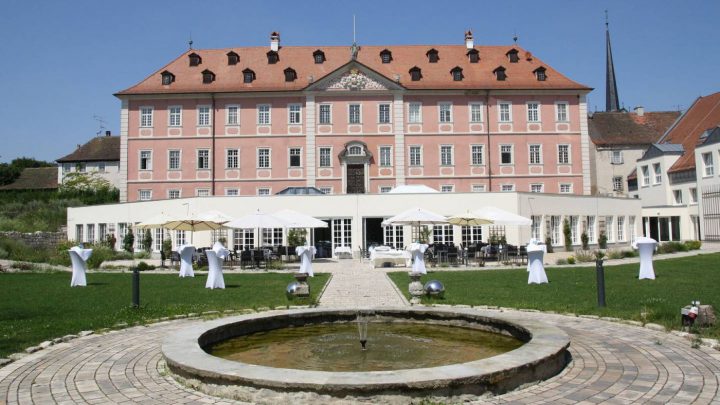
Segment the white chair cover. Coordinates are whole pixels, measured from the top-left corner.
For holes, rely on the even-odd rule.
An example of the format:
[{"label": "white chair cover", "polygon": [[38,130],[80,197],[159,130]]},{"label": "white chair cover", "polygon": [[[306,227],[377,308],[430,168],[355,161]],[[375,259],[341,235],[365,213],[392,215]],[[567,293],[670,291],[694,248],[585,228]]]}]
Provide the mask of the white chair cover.
[{"label": "white chair cover", "polygon": [[218,288],[223,290],[225,287],[224,279],[222,271],[222,266],[223,258],[219,257],[214,250],[207,250],[205,251],[208,261],[209,269],[208,276],[205,287],[207,288],[214,289]]},{"label": "white chair cover", "polygon": [[78,286],[86,286],[87,259],[92,255],[92,249],[83,249],[77,246],[70,248],[69,253],[72,265],[72,270],[71,287]]},{"label": "white chair cover", "polygon": [[639,279],[650,279],[654,281],[655,277],[652,259],[653,253],[658,242],[651,238],[641,237],[635,240],[632,245],[639,251],[640,262]]},{"label": "white chair cover", "polygon": [[412,272],[415,273],[427,274],[426,268],[424,260],[424,254],[428,247],[428,244],[413,243],[408,247],[412,255],[413,264],[412,265]]},{"label": "white chair cover", "polygon": [[195,247],[191,245],[183,245],[178,247],[177,251],[181,259],[179,277],[194,277],[194,273],[192,265],[192,258],[195,251]]},{"label": "white chair cover", "polygon": [[549,283],[545,272],[543,263],[544,251],[542,247],[534,244],[528,244],[527,248],[528,260],[528,265],[527,270],[529,274],[528,277],[528,284],[532,284],[534,283],[538,284]]},{"label": "white chair cover", "polygon": [[308,274],[312,278],[314,275],[312,267],[312,258],[316,253],[316,248],[313,246],[297,246],[296,249],[296,253],[299,258],[300,256],[301,263],[299,272]]}]

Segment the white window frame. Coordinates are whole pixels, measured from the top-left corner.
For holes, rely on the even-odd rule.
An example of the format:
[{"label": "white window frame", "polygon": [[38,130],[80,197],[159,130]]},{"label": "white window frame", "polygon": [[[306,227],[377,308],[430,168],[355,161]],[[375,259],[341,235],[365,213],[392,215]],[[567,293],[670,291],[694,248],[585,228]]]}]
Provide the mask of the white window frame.
[{"label": "white window frame", "polygon": [[392,186],[379,186],[378,191],[379,189],[379,193],[388,193],[392,190]]},{"label": "white window frame", "polygon": [[[468,119],[470,123],[483,123],[483,112],[484,104],[480,102],[472,102],[468,104]],[[474,116],[475,111],[478,116]]]},{"label": "white window frame", "polygon": [[[566,123],[569,122],[569,103],[564,101],[562,102],[555,102],[555,112],[556,122]],[[564,105],[564,111],[562,112],[561,113],[560,105]],[[564,117],[560,115],[564,113]]]},{"label": "white window frame", "polygon": [[[442,124],[443,123],[453,123],[453,102],[438,102],[438,122]],[[444,114],[444,108],[447,108],[448,118],[446,119],[443,118]]]},{"label": "white window frame", "polygon": [[[528,147],[528,161],[530,165],[542,165],[543,163],[542,144],[529,144]],[[537,160],[534,159],[533,147],[537,147],[536,156]]]},{"label": "white window frame", "polygon": [[[409,102],[408,105],[408,123],[417,124],[421,124],[422,122],[422,103],[420,102]],[[413,116],[412,111],[413,106],[417,106],[418,111],[417,112],[417,118],[413,120]]]},{"label": "white window frame", "polygon": [[656,185],[662,184],[662,168],[660,163],[654,163],[652,164],[653,172],[653,184]]},{"label": "white window frame", "polygon": [[[572,164],[572,149],[570,144],[558,144],[557,147],[557,163],[558,165],[562,164],[564,165],[568,164]],[[567,147],[567,153],[566,160],[564,163],[563,161],[561,153],[561,148],[563,147]]]},{"label": "white window frame", "polygon": [[515,184],[509,183],[505,183],[507,184],[501,184],[501,192],[514,192],[515,190]]},{"label": "white window frame", "polygon": [[484,184],[472,184],[471,187],[471,192],[486,192],[486,185]]},{"label": "white window frame", "polygon": [[[541,103],[538,101],[527,101],[526,104],[526,109],[527,113],[526,115],[528,123],[541,123]],[[531,109],[531,105],[535,105],[534,109]]]},{"label": "white window frame", "polygon": [[321,192],[328,195],[332,194],[333,190],[333,187],[329,186],[321,186],[323,187],[318,187]]},{"label": "white window frame", "polygon": [[393,156],[392,150],[392,146],[386,145],[382,145],[378,147],[378,155],[379,159],[378,163],[380,167],[392,167],[393,163],[392,154]]},{"label": "white window frame", "polygon": [[588,244],[592,244],[596,243],[596,231],[597,227],[596,225],[597,221],[596,219],[597,217],[593,215],[586,216],[586,233],[588,237]]},{"label": "white window frame", "polygon": [[[182,105],[172,105],[168,107],[168,127],[182,127]],[[176,108],[179,111],[173,112]]]},{"label": "white window frame", "polygon": [[696,187],[693,187],[689,188],[689,204],[696,204],[698,203],[697,198],[697,189]]},{"label": "white window frame", "polygon": [[[439,145],[439,162],[440,166],[446,167],[453,166],[454,164],[454,145],[449,145],[445,144],[443,145]],[[449,151],[449,163],[446,163],[446,160],[443,153],[444,148],[450,148]]]},{"label": "white window frame", "polygon": [[[198,105],[196,111],[197,109],[197,126],[203,127],[211,126],[212,122],[212,109],[210,105]],[[207,109],[207,112],[203,112],[204,109]]]},{"label": "white window frame", "polygon": [[[292,103],[288,105],[288,125],[302,125],[302,104],[298,103]],[[292,110],[297,109],[297,112]]]},{"label": "white window frame", "polygon": [[139,106],[139,127],[144,128],[153,128],[154,116],[153,118],[154,112],[154,106]]},{"label": "white window frame", "polygon": [[[318,148],[318,167],[333,167],[332,156],[332,147],[326,146],[322,146]],[[328,165],[323,165],[323,150],[327,150]]]},{"label": "white window frame", "polygon": [[676,205],[683,205],[683,194],[682,189],[674,189],[673,191],[672,189],[673,195],[673,204]]},{"label": "white window frame", "polygon": [[624,189],[623,185],[624,181],[623,180],[623,176],[614,176],[612,177],[613,187],[613,191],[622,192]]},{"label": "white window frame", "polygon": [[[347,118],[348,124],[357,125],[362,124],[363,120],[362,119],[363,116],[362,111],[362,103],[349,103],[348,105],[347,114],[348,114]],[[353,117],[352,110],[354,106],[358,106],[358,113],[357,122],[353,122]]]},{"label": "white window frame", "polygon": [[704,173],[703,177],[707,177],[714,176],[714,159],[713,154],[712,152],[708,152],[706,153],[702,153],[701,158],[702,156],[703,163]]},{"label": "white window frame", "polygon": [[[272,119],[272,109],[271,104],[256,104],[256,115],[257,125],[271,125]],[[265,108],[268,111],[264,111]]]},{"label": "white window frame", "polygon": [[606,233],[607,241],[610,242],[615,242],[615,223],[614,216],[606,216]]},{"label": "white window frame", "polygon": [[[499,156],[499,165],[503,166],[507,166],[514,165],[514,145],[512,144],[500,144],[499,146],[498,144]],[[503,153],[503,147],[509,147],[510,149],[509,154],[510,152],[510,162],[508,163],[503,163],[502,159]]]},{"label": "white window frame", "polygon": [[455,188],[454,184],[444,184],[440,186],[440,192],[443,193],[453,193]]},{"label": "white window frame", "polygon": [[[241,110],[239,105],[235,104],[226,105],[225,111],[226,113],[226,125],[231,126],[240,126],[240,120]],[[231,115],[231,109],[235,109],[235,113]],[[234,123],[230,118],[234,116]]]},{"label": "white window frame", "polygon": [[[153,171],[153,153],[152,149],[144,149],[138,151],[138,171]],[[149,154],[147,161],[143,169],[143,162],[145,158],[143,158],[143,154],[147,152]],[[86,170],[81,170],[79,171],[83,172]]]},{"label": "white window frame", "polygon": [[[206,148],[199,148],[197,149],[196,150],[196,170],[209,170],[212,164],[211,159],[210,153],[210,149]],[[206,152],[207,154],[206,158],[207,162],[207,167],[201,167],[201,155],[200,157],[201,152]]]},{"label": "white window frame", "polygon": [[[498,122],[503,123],[510,123],[513,121],[512,114],[512,103],[508,101],[497,100],[497,104],[498,112],[497,116]],[[504,104],[508,106],[507,115],[507,119],[503,119],[503,108]]]},{"label": "white window frame", "polygon": [[[177,199],[181,198],[182,193],[181,189],[168,189],[167,191],[167,195],[168,199]],[[173,197],[174,192],[175,193],[177,193],[177,196]]]},{"label": "white window frame", "polygon": [[[239,169],[240,165],[240,148],[227,148],[225,151],[225,157],[226,169]],[[233,157],[231,156],[231,152],[235,152]],[[235,161],[231,161],[232,158]]]},{"label": "white window frame", "polygon": [[[177,171],[182,169],[182,150],[180,149],[169,149],[168,152],[168,171]],[[173,167],[173,163],[172,152],[176,152],[178,153],[177,160],[177,167]]]},{"label": "white window frame", "polygon": [[[257,148],[256,149],[256,168],[259,169],[268,169],[272,168],[271,157],[271,148],[267,147],[259,147]],[[267,151],[267,165],[263,167],[262,162],[261,151]]]},{"label": "white window frame", "polygon": [[[139,190],[138,191],[138,200],[141,201],[148,201],[152,200],[152,189],[141,189]],[[146,198],[143,198],[145,194]]]},{"label": "white window frame", "polygon": [[[418,167],[422,166],[423,164],[423,149],[422,145],[410,145],[408,151],[408,158],[409,166]],[[417,160],[418,160],[415,164],[413,161],[413,154],[412,152],[414,148],[416,148],[418,152]]]},{"label": "white window frame", "polygon": [[210,189],[206,188],[197,188],[195,194],[198,197],[209,197],[210,195]]},{"label": "white window frame", "polygon": [[97,165],[97,171],[101,173],[104,173],[106,170],[106,166],[105,162],[98,162]]},{"label": "white window frame", "polygon": [[[484,153],[485,151],[484,144],[470,144],[470,162],[472,166],[485,166],[485,161]],[[479,153],[476,153],[475,148],[479,148]]]},{"label": "white window frame", "polygon": [[272,191],[273,190],[269,187],[258,187],[256,190],[256,194],[259,196],[267,196],[271,195]]},{"label": "white window frame", "polygon": [[642,183],[642,187],[648,187],[650,184],[650,177],[649,166],[647,165],[643,165],[645,166],[641,166]]},{"label": "white window frame", "polygon": [[[392,123],[392,104],[390,103],[383,102],[378,104],[378,108],[377,112],[378,116],[378,124],[388,124]],[[387,121],[382,120],[383,116],[382,109],[383,106],[387,106]]]},{"label": "white window frame", "polygon": [[[331,125],[332,123],[332,103],[321,103],[319,104],[318,105],[318,124],[323,125]],[[323,116],[322,107],[326,107],[328,108],[327,117],[327,122],[322,121]]]},{"label": "white window frame", "polygon": [[615,165],[619,165],[624,163],[623,155],[622,150],[613,150],[611,151],[610,152],[610,158],[611,164]]},{"label": "white window frame", "polygon": [[[543,193],[544,191],[544,184],[542,183],[534,183],[530,184],[530,192],[533,193]],[[538,188],[538,191],[534,190],[534,188]]]},{"label": "white window frame", "polygon": [[[295,146],[297,147],[289,147],[288,150],[288,167],[291,168],[301,168],[303,167],[302,163],[303,159],[303,152],[302,147],[299,147]],[[290,163],[292,163],[293,150],[297,150],[299,153],[297,154],[299,162],[298,166],[294,166]]]},{"label": "white window frame", "polygon": [[[573,184],[571,183],[560,183],[558,187],[559,191],[559,193],[564,194],[572,194],[573,192]],[[563,188],[567,188],[567,191],[563,191]]]}]

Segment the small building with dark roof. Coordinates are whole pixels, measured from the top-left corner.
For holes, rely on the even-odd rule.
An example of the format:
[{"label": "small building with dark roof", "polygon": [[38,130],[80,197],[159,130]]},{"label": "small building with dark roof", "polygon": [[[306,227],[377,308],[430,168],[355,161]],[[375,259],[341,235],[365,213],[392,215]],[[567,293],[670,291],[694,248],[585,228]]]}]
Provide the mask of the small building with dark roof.
[{"label": "small building with dark roof", "polygon": [[88,173],[94,172],[111,183],[116,188],[120,186],[120,137],[111,135],[110,131],[107,131],[104,136],[98,136],[93,138],[83,145],[78,145],[76,150],[69,154],[56,160],[59,165],[57,169],[56,178],[57,183],[62,184],[64,179],[67,174],[75,172]]},{"label": "small building with dark roof", "polygon": [[25,168],[17,179],[13,183],[0,187],[0,190],[52,190],[58,188],[58,168],[53,166],[54,167]]}]

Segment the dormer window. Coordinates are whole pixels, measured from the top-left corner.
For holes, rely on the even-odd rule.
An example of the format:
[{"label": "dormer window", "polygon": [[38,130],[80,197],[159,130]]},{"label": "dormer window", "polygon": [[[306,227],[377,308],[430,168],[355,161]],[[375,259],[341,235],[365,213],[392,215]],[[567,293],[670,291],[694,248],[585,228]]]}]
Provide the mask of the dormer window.
[{"label": "dormer window", "polygon": [[518,52],[519,54],[518,50],[514,49],[512,49],[506,53],[506,57],[507,56],[510,63],[518,63],[519,59]]},{"label": "dormer window", "polygon": [[451,73],[454,81],[462,81],[463,77],[463,69],[458,66],[457,66],[451,70]]},{"label": "dormer window", "polygon": [[538,81],[545,81],[547,77],[546,74],[546,69],[543,67],[538,67],[534,72]]},{"label": "dormer window", "polygon": [[162,79],[162,85],[169,85],[175,81],[175,75],[168,71],[165,71],[161,73]]},{"label": "dormer window", "polygon": [[231,51],[227,53],[228,63],[228,65],[236,65],[239,61],[239,55],[233,51]]},{"label": "dormer window", "polygon": [[321,64],[326,60],[324,52],[318,49],[319,50],[314,51],[313,54],[314,63],[317,64]]},{"label": "dormer window", "polygon": [[476,49],[470,49],[467,53],[468,58],[470,63],[478,63],[479,59],[479,51]]},{"label": "dormer window", "polygon": [[197,66],[201,64],[202,63],[202,59],[201,58],[198,54],[194,53],[193,53],[189,55],[189,65],[192,66]]},{"label": "dormer window", "polygon": [[412,68],[409,71],[411,78],[412,81],[419,81],[422,77],[421,69],[418,67],[416,66]]},{"label": "dormer window", "polygon": [[287,68],[284,70],[285,80],[287,82],[291,82],[297,79],[297,75],[295,70],[291,68]]},{"label": "dormer window", "polygon": [[251,83],[255,80],[256,76],[254,71],[250,69],[246,69],[244,70],[243,71],[243,82],[246,83]]},{"label": "dormer window", "polygon": [[496,80],[501,81],[507,80],[506,79],[506,71],[504,67],[501,66],[497,68],[492,72],[496,75]]},{"label": "dormer window", "polygon": [[426,53],[429,63],[437,63],[439,59],[438,51],[435,49],[431,49],[426,52]]},{"label": "dormer window", "polygon": [[358,145],[353,145],[348,148],[348,155],[351,156],[362,156],[364,155],[362,146]]},{"label": "dormer window", "polygon": [[215,79],[215,75],[212,71],[208,70],[204,70],[202,73],[203,79],[203,83],[206,84],[212,83]]},{"label": "dormer window", "polygon": [[276,64],[279,60],[279,56],[278,52],[274,51],[270,50],[272,51],[268,51],[267,54],[268,64]]},{"label": "dormer window", "polygon": [[386,49],[382,51],[381,50],[380,55],[381,61],[383,64],[390,63],[392,60],[392,53],[388,50]]}]

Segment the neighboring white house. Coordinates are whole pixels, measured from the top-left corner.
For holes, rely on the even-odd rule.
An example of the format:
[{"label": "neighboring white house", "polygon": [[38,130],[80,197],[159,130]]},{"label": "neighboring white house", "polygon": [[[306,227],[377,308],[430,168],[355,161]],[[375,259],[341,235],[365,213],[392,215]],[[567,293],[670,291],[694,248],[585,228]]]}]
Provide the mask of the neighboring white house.
[{"label": "neighboring white house", "polygon": [[699,201],[699,208],[701,235],[703,240],[720,241],[720,166],[720,127],[716,127],[705,132],[700,138],[700,142],[695,149],[695,159],[697,170],[697,185],[695,194],[690,196],[690,200]]},{"label": "neighboring white house", "polygon": [[107,131],[104,136],[99,136],[95,137],[83,145],[79,145],[75,151],[57,160],[58,166],[58,184],[63,184],[65,176],[69,173],[76,172],[90,173],[94,172],[111,183],[114,187],[119,188],[120,182],[120,176],[119,172],[120,164],[120,137],[111,135],[110,131]]}]

